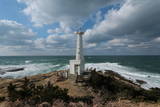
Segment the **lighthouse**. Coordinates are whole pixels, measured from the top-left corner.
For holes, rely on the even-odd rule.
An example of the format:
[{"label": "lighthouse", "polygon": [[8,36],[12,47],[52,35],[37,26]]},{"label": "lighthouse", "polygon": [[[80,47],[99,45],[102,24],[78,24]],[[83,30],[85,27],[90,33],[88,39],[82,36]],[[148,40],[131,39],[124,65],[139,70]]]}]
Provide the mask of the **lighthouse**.
[{"label": "lighthouse", "polygon": [[75,34],[77,35],[77,39],[76,54],[76,59],[74,60],[70,60],[70,74],[73,74],[80,75],[84,72],[85,68],[85,62],[83,54],[83,36],[84,32],[76,32]]}]

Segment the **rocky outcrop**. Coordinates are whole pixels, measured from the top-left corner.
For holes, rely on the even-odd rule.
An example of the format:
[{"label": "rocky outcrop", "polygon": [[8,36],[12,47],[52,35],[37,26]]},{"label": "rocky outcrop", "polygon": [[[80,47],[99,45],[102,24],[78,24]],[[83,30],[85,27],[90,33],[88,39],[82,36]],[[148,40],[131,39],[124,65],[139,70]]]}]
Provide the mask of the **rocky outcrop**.
[{"label": "rocky outcrop", "polygon": [[26,68],[7,68],[3,69],[0,69],[0,75],[3,75],[7,72],[15,72],[24,70]]}]

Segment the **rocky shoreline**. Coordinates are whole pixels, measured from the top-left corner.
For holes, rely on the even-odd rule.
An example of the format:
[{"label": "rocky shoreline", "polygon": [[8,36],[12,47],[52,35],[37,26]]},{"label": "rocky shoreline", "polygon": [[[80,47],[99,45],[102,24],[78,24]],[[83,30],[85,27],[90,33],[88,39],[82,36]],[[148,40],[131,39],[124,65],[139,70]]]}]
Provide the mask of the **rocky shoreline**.
[{"label": "rocky shoreline", "polygon": [[[111,107],[111,105],[115,107],[140,107],[138,106],[145,107],[156,107],[160,106],[160,102],[159,104],[160,98],[160,93],[159,89],[152,89],[147,91],[131,81],[124,78],[120,75],[119,74],[112,71],[107,71],[104,73],[100,72],[102,71],[91,70],[90,73],[91,73],[91,77],[87,80],[76,83],[75,78],[75,77],[64,78],[61,74],[68,71],[58,71],[27,77],[28,80],[36,86],[45,86],[49,83],[59,87],[61,89],[67,89],[68,91],[67,96],[68,96],[73,100],[68,100],[68,102],[66,102],[61,99],[54,100],[52,103],[48,102],[40,102],[36,104],[31,104],[29,102],[27,107],[45,107],[45,105],[49,105],[46,107],[60,107],[64,106],[73,107],[80,107],[78,106],[87,107],[102,107],[104,106]],[[14,79],[0,78],[0,107],[20,107],[20,105],[26,106],[26,102],[25,100],[17,99],[14,101],[10,101],[9,99],[7,87],[12,83],[14,85],[19,88],[21,88],[23,84],[22,82],[25,78],[18,79]],[[90,96],[94,97],[91,99],[92,103],[86,103],[86,101],[90,101]],[[144,82],[139,80],[138,82],[143,83],[141,82]],[[145,95],[150,93],[150,96]],[[76,103],[75,99],[77,99]]]}]

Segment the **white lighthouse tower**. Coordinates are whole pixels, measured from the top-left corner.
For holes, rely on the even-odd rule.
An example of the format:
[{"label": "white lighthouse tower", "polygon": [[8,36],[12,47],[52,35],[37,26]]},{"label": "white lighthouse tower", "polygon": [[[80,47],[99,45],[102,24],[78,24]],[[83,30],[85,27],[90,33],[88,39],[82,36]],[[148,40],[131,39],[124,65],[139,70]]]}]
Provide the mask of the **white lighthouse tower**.
[{"label": "white lighthouse tower", "polygon": [[76,54],[76,59],[74,60],[70,60],[70,74],[73,74],[80,75],[84,72],[85,68],[85,63],[83,53],[83,40],[82,35],[83,37],[84,32],[76,32],[77,37],[77,41]]}]

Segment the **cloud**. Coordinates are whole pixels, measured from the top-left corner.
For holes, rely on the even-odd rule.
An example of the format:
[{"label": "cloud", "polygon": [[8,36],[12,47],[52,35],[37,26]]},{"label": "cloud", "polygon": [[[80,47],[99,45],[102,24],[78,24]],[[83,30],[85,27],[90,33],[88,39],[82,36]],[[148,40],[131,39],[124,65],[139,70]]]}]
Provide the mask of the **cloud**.
[{"label": "cloud", "polygon": [[142,42],[138,44],[129,44],[128,47],[131,48],[149,48],[150,46],[150,44],[143,42]]},{"label": "cloud", "polygon": [[[148,48],[148,53],[151,48],[156,50],[157,48],[152,41],[153,39],[157,38],[156,40],[156,41],[160,40],[156,37],[160,34],[159,28],[160,30],[160,9],[159,4],[160,6],[160,1],[158,0],[153,1],[151,0],[126,0],[122,6],[118,9],[112,9],[107,12],[103,21],[101,21],[95,24],[93,28],[87,30],[85,35],[85,39],[87,43],[93,43],[100,44],[96,46],[100,46],[105,45],[114,44],[111,46],[120,45],[120,46],[125,45],[124,46],[123,48],[127,48],[128,44],[128,48],[139,48],[139,49],[144,48]],[[125,42],[126,41],[121,41],[121,39],[115,39],[118,38],[126,38],[130,40],[132,41],[130,41],[125,43],[126,45],[125,44],[120,42]],[[142,51],[138,50],[140,54],[140,52]],[[114,48],[115,50],[118,48]],[[130,51],[130,49],[127,50]]]},{"label": "cloud", "polygon": [[[9,20],[0,20],[0,50],[0,55],[59,55],[73,53],[71,52],[74,52],[69,50],[73,50],[74,38],[75,36],[72,34],[55,35],[51,34],[48,36],[43,38],[39,36],[29,28],[28,28],[21,24],[15,21]],[[60,27],[63,28],[63,26]],[[72,38],[71,40],[69,39]]]},{"label": "cloud", "polygon": [[56,35],[49,35],[48,37],[44,38],[45,42],[45,44],[46,48],[51,49],[55,48],[60,49],[70,49],[75,48],[75,43],[76,39],[74,34],[68,33],[70,34]]},{"label": "cloud", "polygon": [[[89,30],[87,31],[88,41],[94,40],[93,39],[97,36],[101,35],[101,37],[96,39],[100,40],[106,40],[106,38],[110,38],[112,36],[120,36],[139,35],[147,37],[150,36],[151,38],[154,34],[159,33],[158,29],[160,28],[160,17],[159,12],[160,14],[160,9],[158,5],[160,4],[160,2],[159,0],[155,0],[153,3],[152,0],[140,0],[142,1],[136,0],[127,0],[119,10],[110,10],[106,15],[105,19],[99,23],[96,24],[94,28],[95,29]],[[144,35],[141,35],[142,34]]]},{"label": "cloud", "polygon": [[29,50],[31,50],[33,40],[37,37],[37,34],[35,33],[30,29],[19,23],[15,21],[9,20],[0,20],[0,44],[1,50],[0,55],[8,55],[6,54],[14,55],[18,54],[18,51]]},{"label": "cloud", "polygon": [[113,39],[108,41],[106,45],[113,46],[124,46],[126,42],[127,43],[130,41],[127,39],[123,39],[125,38],[121,39],[123,38],[115,38]]},{"label": "cloud", "polygon": [[71,33],[72,31],[70,27],[69,27],[64,23],[60,22],[59,27],[58,27],[54,29],[48,29],[47,33],[48,32],[50,34],[56,34],[67,33]]},{"label": "cloud", "polygon": [[[19,23],[14,21],[6,20],[0,20],[0,47],[3,47],[4,52],[9,52],[13,54],[20,52],[22,54],[26,53],[37,54],[47,54],[52,55],[73,54],[76,44],[76,37],[73,32],[74,25],[78,26],[84,24],[84,20],[90,15],[94,13],[96,18],[94,26],[93,26],[86,30],[84,37],[85,41],[84,42],[85,52],[88,54],[137,54],[160,54],[160,36],[160,13],[160,0],[123,0],[123,2],[119,0],[82,0],[72,0],[69,2],[65,0],[16,0],[20,3],[24,3],[26,6],[23,11],[25,15],[29,16],[34,25],[41,26],[58,22],[59,26],[54,29],[49,29],[45,32],[48,32],[48,36],[44,37],[40,37],[30,29]],[[98,9],[111,5],[116,5],[117,3],[121,3],[120,8],[111,8],[106,13]]]},{"label": "cloud", "polygon": [[158,37],[153,40],[153,41],[159,43],[160,43],[160,37]]},{"label": "cloud", "polygon": [[[84,36],[85,40],[84,46],[86,51],[91,53],[100,54],[98,53],[113,54],[117,54],[115,53],[122,54],[160,54],[160,51],[156,51],[160,48],[160,46],[156,45],[159,43],[159,39],[158,35],[160,34],[159,28],[160,30],[160,7],[159,9],[160,2],[159,0],[155,0],[154,2],[151,0],[126,0],[122,6],[118,9],[111,9],[107,12],[105,13],[105,17],[103,21],[101,17],[101,13],[102,14],[99,10],[96,15],[97,19],[96,23],[92,29],[88,29],[85,34]],[[53,42],[54,42],[58,41],[58,45],[64,42],[65,43],[63,39],[59,39],[64,36],[59,37],[54,37],[52,38]],[[72,40],[72,37],[65,36],[65,37],[69,39],[65,40],[68,42]],[[66,46],[72,45],[76,45],[74,44],[69,44]],[[54,33],[56,32],[51,32]],[[96,51],[101,51],[99,52]]]},{"label": "cloud", "polygon": [[116,2],[120,3],[120,0],[100,0],[102,1],[96,0],[68,0],[70,1],[64,0],[16,0],[20,3],[24,3],[26,6],[26,8],[22,11],[28,16],[30,16],[32,22],[37,26],[41,26],[45,24],[51,24],[55,22],[62,22],[66,24],[67,25],[81,25],[84,19],[90,16],[89,15],[98,10],[98,9],[108,5],[110,5]]},{"label": "cloud", "polygon": [[21,24],[16,22],[17,21],[5,20],[0,20],[0,45],[14,46],[18,46],[18,45],[20,46],[28,44],[29,41],[32,42],[30,41],[36,37],[36,33],[35,33],[30,29],[26,28],[25,26]]}]

